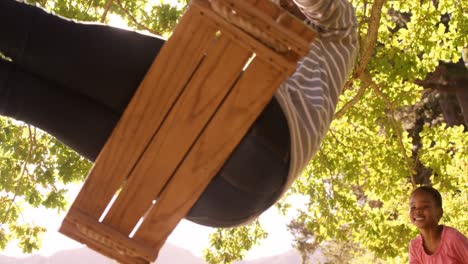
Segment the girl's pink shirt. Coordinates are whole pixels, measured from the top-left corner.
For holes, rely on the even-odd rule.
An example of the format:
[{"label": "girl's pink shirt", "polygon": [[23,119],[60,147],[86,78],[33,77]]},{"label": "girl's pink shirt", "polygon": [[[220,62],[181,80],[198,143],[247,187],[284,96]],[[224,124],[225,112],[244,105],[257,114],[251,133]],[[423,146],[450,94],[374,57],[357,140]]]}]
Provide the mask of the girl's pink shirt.
[{"label": "girl's pink shirt", "polygon": [[428,255],[425,251],[423,245],[423,239],[421,235],[419,235],[411,241],[409,250],[410,252],[410,256],[409,260],[410,264],[415,264],[419,263],[424,264],[468,264],[468,239],[462,234],[455,229],[447,226],[443,226],[443,229],[440,242],[434,254]]}]

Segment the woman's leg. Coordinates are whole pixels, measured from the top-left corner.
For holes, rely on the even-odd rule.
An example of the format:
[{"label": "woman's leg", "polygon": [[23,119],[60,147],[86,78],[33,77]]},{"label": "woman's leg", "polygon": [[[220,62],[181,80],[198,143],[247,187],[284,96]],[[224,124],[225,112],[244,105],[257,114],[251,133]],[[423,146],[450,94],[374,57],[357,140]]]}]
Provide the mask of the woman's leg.
[{"label": "woman's leg", "polygon": [[119,118],[114,112],[87,97],[70,90],[65,89],[54,83],[24,71],[15,64],[0,59],[0,114],[17,119],[38,127],[50,133],[88,159],[94,160],[107,139]]},{"label": "woman's leg", "polygon": [[[12,58],[14,63],[1,62],[0,69],[0,98],[0,107],[5,106],[2,113],[35,125],[49,132],[85,156],[93,160],[97,155],[162,44],[163,40],[99,25],[80,24],[50,15],[40,9],[18,3],[12,0],[0,0],[0,51]],[[268,208],[278,197],[287,175],[289,164],[289,134],[286,121],[277,102],[273,100],[252,127],[186,218],[198,223],[213,226],[230,226],[240,224],[253,215],[258,214]]]},{"label": "woman's leg", "polygon": [[0,52],[13,59],[12,63],[2,62],[0,73],[0,109],[3,108],[2,114],[30,123],[48,132],[86,157],[93,160],[102,147],[140,82],[164,42],[162,39],[102,25],[78,23],[50,14],[39,8],[11,0],[0,0]]},{"label": "woman's leg", "polygon": [[23,69],[45,79],[53,81],[61,88],[70,90],[85,95],[118,113],[122,113],[155,57],[164,43],[163,39],[99,24],[80,23],[50,14],[40,8],[18,2],[14,0],[0,0],[0,51],[12,59],[14,63]]}]

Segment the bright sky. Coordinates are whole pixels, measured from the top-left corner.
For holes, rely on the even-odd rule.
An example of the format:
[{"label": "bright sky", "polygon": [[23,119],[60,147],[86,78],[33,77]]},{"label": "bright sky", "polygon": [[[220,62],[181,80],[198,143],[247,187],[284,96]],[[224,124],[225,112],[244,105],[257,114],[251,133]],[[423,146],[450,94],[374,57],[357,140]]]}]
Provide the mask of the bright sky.
[{"label": "bright sky", "polygon": [[[46,227],[48,231],[44,235],[42,239],[42,248],[34,254],[49,256],[61,250],[83,247],[83,245],[78,243],[59,233],[58,230],[65,215],[65,212],[58,214],[55,210],[39,209],[27,209],[23,214],[24,220]],[[264,240],[260,247],[253,248],[247,256],[247,259],[254,259],[279,254],[291,249],[291,242],[292,237],[286,229],[287,221],[285,217],[279,215],[276,208],[272,207],[261,216],[260,220],[263,226],[269,234],[268,238]],[[191,223],[191,222],[183,220],[176,228],[167,241],[175,245],[190,251],[196,256],[201,257],[204,248],[208,247],[209,243],[208,236],[214,229]],[[8,245],[6,249],[2,254],[7,256],[22,257],[29,255],[21,253],[21,249],[13,242]],[[69,192],[68,198],[72,201],[79,191],[81,185],[73,185]]]}]

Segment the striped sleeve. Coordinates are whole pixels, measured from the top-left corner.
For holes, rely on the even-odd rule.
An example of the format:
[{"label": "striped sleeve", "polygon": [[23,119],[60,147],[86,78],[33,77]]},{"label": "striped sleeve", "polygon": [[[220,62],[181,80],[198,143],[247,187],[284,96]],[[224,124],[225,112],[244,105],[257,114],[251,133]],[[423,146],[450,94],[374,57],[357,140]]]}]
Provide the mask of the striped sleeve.
[{"label": "striped sleeve", "polygon": [[293,181],[302,171],[317,151],[331,124],[338,100],[346,80],[353,67],[357,51],[356,21],[353,7],[345,0],[294,0],[307,17],[309,23],[318,33],[318,38],[311,44],[309,52],[299,63],[295,73],[282,84],[275,95],[287,117],[291,138],[291,152],[290,169],[285,190],[291,185]]},{"label": "striped sleeve", "polygon": [[354,12],[350,3],[345,0],[294,0],[294,1],[307,18],[310,25],[316,29],[319,34],[321,39],[334,38],[340,39],[345,38],[351,34],[352,34],[355,24],[354,17]]}]

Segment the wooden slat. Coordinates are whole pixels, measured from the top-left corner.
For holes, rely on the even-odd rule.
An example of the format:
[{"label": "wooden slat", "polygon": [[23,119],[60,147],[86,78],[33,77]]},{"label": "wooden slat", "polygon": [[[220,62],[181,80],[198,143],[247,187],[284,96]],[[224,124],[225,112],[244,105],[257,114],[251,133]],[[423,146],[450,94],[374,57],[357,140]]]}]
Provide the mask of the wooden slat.
[{"label": "wooden slat", "polygon": [[[289,45],[293,45],[293,52],[286,54],[277,54],[254,38],[217,15],[211,8],[207,0],[193,0],[172,35],[149,70],[125,112],[99,156],[96,163],[62,225],[61,232],[122,263],[147,263],[154,260],[164,242],[180,220],[184,217],[220,168],[282,82],[294,71],[298,59],[306,53],[312,36],[308,27],[300,24],[288,14],[284,16],[284,10],[259,0],[221,0],[237,7],[240,13],[252,18],[262,28]],[[102,224],[98,220],[116,191],[120,186],[124,186]],[[133,238],[127,236],[143,214],[146,219]],[[256,57],[241,77],[236,79],[252,51]],[[153,200],[159,194],[158,203],[145,215]],[[222,32],[220,39],[215,37],[218,31]],[[249,3],[264,10],[256,10]],[[228,90],[237,79],[238,81],[233,88]]]},{"label": "wooden slat", "polygon": [[124,233],[129,234],[140,218],[144,214],[174,171],[213,114],[240,74],[245,64],[251,55],[250,51],[232,41],[229,37],[222,35],[216,43],[208,52],[206,57],[180,98],[177,102],[141,159],[103,222],[110,225]]},{"label": "wooden slat", "polygon": [[[254,8],[252,7],[252,3],[246,1],[228,0],[215,0],[222,2],[236,10],[237,16],[242,17],[273,37],[288,47],[301,56],[308,52],[311,39],[305,39],[295,31],[298,24],[292,22],[297,19],[279,7],[265,1],[258,1],[254,3],[262,9]],[[288,26],[293,24],[296,26],[291,29],[282,26],[275,21],[276,17],[271,17],[270,14],[262,12],[262,10],[269,12],[273,8],[279,9],[279,15],[294,18],[289,20],[285,19],[290,23],[285,25]],[[198,0],[195,2],[203,2],[203,0]],[[303,29],[298,31],[303,32]],[[308,26],[304,25],[302,26],[306,27]]]},{"label": "wooden slat", "polygon": [[267,0],[243,0],[253,6],[255,6],[259,10],[269,16],[287,30],[295,33],[299,37],[303,39],[308,43],[310,43],[315,39],[316,34],[311,28],[298,18],[280,7],[271,1]]},{"label": "wooden slat", "polygon": [[312,30],[309,26],[305,25],[304,22],[295,17],[291,15],[287,15],[289,16],[283,16],[277,20],[277,23],[283,27],[287,29],[289,29],[293,31],[307,43],[312,43],[316,36],[316,32]]},{"label": "wooden slat", "polygon": [[[157,252],[155,253],[147,248],[124,236],[104,225],[90,220],[89,218],[81,213],[73,212],[73,218],[68,219],[63,222],[60,228],[60,232],[93,249],[108,257],[116,259],[125,263],[149,263],[157,257]],[[103,242],[104,239],[107,242]]]},{"label": "wooden slat", "polygon": [[274,3],[268,0],[269,1],[249,0],[243,0],[246,2],[255,7],[262,12],[273,19],[274,20],[283,13],[285,12],[284,10]]},{"label": "wooden slat", "polygon": [[258,56],[270,61],[272,65],[280,70],[285,68],[296,67],[297,60],[306,54],[305,52],[300,54],[279,54],[275,52],[244,31],[233,25],[221,17],[211,9],[210,5],[204,0],[192,0],[191,5],[192,10],[200,13],[207,17],[219,28],[223,28],[223,33],[231,35],[233,39],[238,41],[250,49],[253,49]]},{"label": "wooden slat", "polygon": [[134,258],[123,255],[118,254],[112,249],[106,247],[99,243],[93,242],[94,241],[89,241],[77,230],[76,225],[67,221],[64,221],[61,226],[60,231],[63,234],[83,244],[87,244],[89,248],[103,255],[114,259],[120,263],[129,264],[149,264],[149,262],[140,258]]},{"label": "wooden slat", "polygon": [[[95,165],[75,201],[74,206],[98,219],[116,191],[130,172],[143,151],[159,126],[172,104],[199,63],[208,47],[212,43],[216,30],[211,23],[206,23],[204,19],[195,12],[188,12],[182,19],[180,23],[176,28],[174,34],[163,47],[157,59],[158,63],[152,65],[111,136],[96,161]],[[175,71],[179,72],[177,78],[173,78]]]},{"label": "wooden slat", "polygon": [[134,238],[143,243],[154,246],[155,250],[158,251],[174,228],[190,209],[213,177],[218,171],[238,143],[269,100],[278,86],[290,72],[279,72],[269,63],[257,58],[252,63],[216,114],[210,123],[189,153],[183,163],[162,193],[154,208],[150,211]]}]

